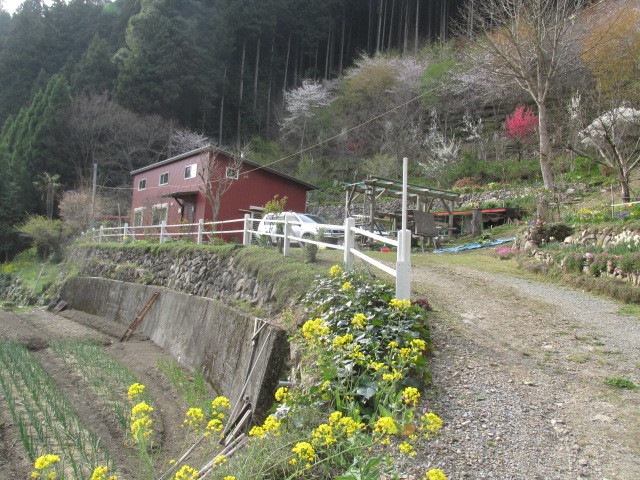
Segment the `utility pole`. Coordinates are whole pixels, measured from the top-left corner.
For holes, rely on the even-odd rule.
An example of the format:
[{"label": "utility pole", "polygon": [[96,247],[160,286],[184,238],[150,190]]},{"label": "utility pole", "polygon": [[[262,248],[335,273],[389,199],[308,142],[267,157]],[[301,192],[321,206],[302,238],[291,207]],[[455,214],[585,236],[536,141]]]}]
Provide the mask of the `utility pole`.
[{"label": "utility pole", "polygon": [[94,226],[95,216],[95,202],[97,186],[97,171],[98,167],[97,163],[93,163],[93,179],[92,190],[91,213],[91,226],[93,227]]}]

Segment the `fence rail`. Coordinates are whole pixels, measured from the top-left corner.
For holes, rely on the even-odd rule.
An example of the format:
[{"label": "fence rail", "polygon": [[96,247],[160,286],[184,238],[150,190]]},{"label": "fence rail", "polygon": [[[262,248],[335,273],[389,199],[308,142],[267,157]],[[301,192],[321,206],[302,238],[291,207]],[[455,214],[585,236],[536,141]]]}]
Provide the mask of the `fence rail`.
[{"label": "fence rail", "polygon": [[[396,281],[396,298],[409,300],[411,279],[410,248],[411,236],[409,230],[399,230],[397,239],[393,239],[356,227],[354,217],[345,219],[344,225],[320,225],[319,228],[338,229],[344,232],[342,244],[325,242],[321,240],[292,235],[292,226],[300,223],[291,221],[285,216],[285,220],[274,220],[273,223],[283,223],[283,233],[270,233],[258,232],[255,224],[259,221],[246,214],[244,218],[212,222],[203,222],[173,225],[168,225],[163,221],[159,225],[143,226],[129,226],[126,222],[123,227],[101,227],[84,233],[82,239],[101,243],[107,241],[125,242],[130,240],[156,238],[161,242],[192,239],[198,244],[204,243],[206,238],[221,238],[225,235],[242,233],[242,244],[248,245],[265,236],[283,239],[283,256],[289,256],[291,243],[295,242],[301,245],[310,244],[343,251],[345,269],[353,269],[355,257],[393,276]],[[361,251],[356,248],[356,237],[371,239],[396,248],[397,252],[395,268],[390,267]],[[242,224],[241,228],[224,230],[230,224]]]}]

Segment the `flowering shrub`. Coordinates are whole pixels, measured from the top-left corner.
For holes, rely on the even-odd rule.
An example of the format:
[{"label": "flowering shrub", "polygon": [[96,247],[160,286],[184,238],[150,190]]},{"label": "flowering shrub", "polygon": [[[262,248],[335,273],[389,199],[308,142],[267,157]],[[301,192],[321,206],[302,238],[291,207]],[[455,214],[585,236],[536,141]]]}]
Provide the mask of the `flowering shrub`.
[{"label": "flowering shrub", "polygon": [[409,301],[395,298],[389,284],[367,282],[362,275],[344,272],[336,266],[331,269],[329,278],[321,280],[305,299],[306,311],[311,319],[304,324],[298,341],[306,345],[319,363],[322,375],[312,392],[327,395],[327,390],[332,391],[333,407],[349,415],[356,414],[357,419],[370,420],[380,411],[380,407],[408,387],[422,387],[427,370],[423,355],[428,348],[430,336],[425,323],[426,312],[424,308]]},{"label": "flowering shrub", "polygon": [[[255,467],[249,467],[246,459],[232,459],[219,474],[232,476],[240,480],[257,478],[272,479],[281,478],[292,479],[313,478],[321,480],[340,478],[347,480],[399,479],[395,463],[416,455],[415,443],[438,433],[443,421],[431,411],[417,412],[427,368],[424,354],[430,348],[425,309],[408,301],[395,298],[390,286],[380,283],[372,283],[360,275],[346,272],[339,266],[333,266],[327,279],[319,280],[305,299],[305,312],[309,319],[291,339],[302,353],[303,365],[308,365],[311,371],[303,373],[303,381],[291,387],[280,387],[275,394],[276,402],[273,412],[262,424],[251,428],[246,457],[255,462]],[[443,473],[438,478],[434,470],[424,474],[425,479],[447,480]]]},{"label": "flowering shrub", "polygon": [[496,256],[501,260],[507,260],[512,258],[518,254],[521,253],[520,250],[510,248],[506,247],[500,247],[496,249]]}]

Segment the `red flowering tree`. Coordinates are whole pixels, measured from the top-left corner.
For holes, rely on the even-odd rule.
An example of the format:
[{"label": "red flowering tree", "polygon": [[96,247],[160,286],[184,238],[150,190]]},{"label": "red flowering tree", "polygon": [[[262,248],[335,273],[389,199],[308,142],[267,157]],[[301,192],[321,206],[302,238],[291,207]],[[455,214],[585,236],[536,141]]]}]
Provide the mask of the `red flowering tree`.
[{"label": "red flowering tree", "polygon": [[518,161],[521,161],[522,152],[525,145],[531,144],[535,143],[537,139],[535,133],[538,127],[538,116],[530,109],[523,105],[519,105],[512,114],[507,116],[505,124],[505,136],[514,139],[518,152]]}]

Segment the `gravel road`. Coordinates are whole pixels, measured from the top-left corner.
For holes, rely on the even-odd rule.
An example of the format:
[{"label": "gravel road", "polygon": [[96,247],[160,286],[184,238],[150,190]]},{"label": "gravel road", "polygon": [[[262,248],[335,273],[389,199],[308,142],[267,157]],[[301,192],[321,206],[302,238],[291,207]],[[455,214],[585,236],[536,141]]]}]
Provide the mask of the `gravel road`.
[{"label": "gravel road", "polygon": [[431,361],[435,388],[424,406],[441,415],[445,423],[442,435],[427,445],[425,451],[415,458],[417,469],[442,468],[450,480],[463,479],[583,479],[640,480],[640,391],[611,388],[603,384],[606,378],[621,377],[640,384],[640,321],[637,317],[618,314],[620,304],[567,288],[460,267],[435,264],[425,267],[414,267],[413,298],[427,298],[434,308],[431,320],[436,351]]}]

